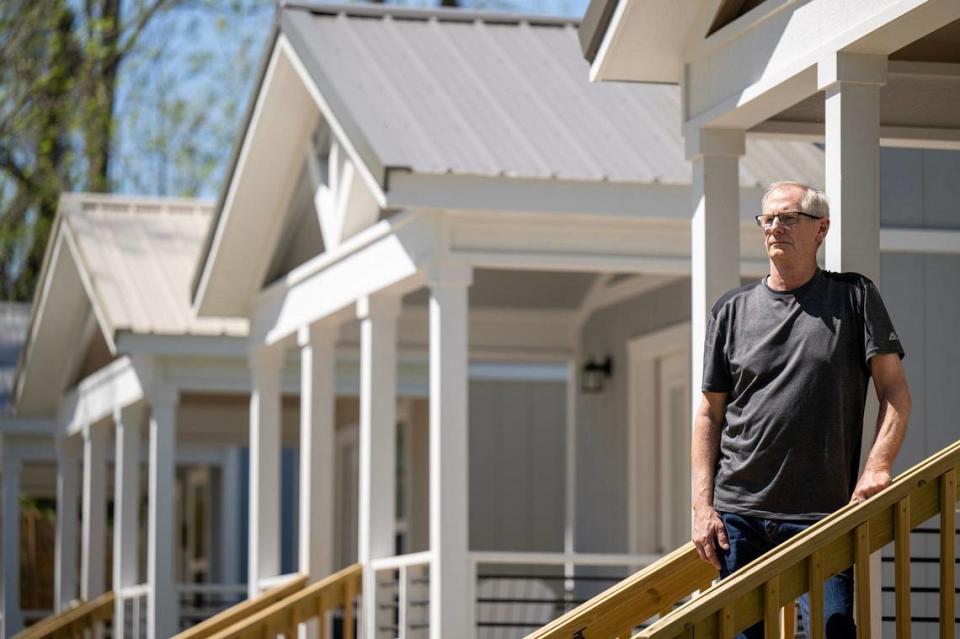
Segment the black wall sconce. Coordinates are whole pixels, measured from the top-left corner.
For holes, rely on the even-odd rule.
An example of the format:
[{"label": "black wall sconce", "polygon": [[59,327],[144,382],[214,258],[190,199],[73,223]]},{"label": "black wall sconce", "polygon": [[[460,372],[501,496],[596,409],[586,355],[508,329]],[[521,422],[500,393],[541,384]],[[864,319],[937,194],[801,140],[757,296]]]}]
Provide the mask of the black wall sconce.
[{"label": "black wall sconce", "polygon": [[605,357],[601,362],[591,356],[583,366],[581,370],[581,392],[592,394],[602,393],[605,389],[607,379],[612,376],[612,360],[610,356]]}]

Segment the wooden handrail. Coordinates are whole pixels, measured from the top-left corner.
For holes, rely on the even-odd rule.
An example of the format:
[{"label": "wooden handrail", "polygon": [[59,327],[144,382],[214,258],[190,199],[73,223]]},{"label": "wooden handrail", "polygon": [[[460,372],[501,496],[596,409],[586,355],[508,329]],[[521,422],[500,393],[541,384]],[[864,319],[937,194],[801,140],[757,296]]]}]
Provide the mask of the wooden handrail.
[{"label": "wooden handrail", "polygon": [[287,582],[276,586],[265,591],[258,596],[241,602],[176,635],[174,639],[205,639],[214,635],[224,629],[230,627],[303,589],[306,585],[308,578],[304,575],[298,575]]},{"label": "wooden handrail", "polygon": [[[907,625],[910,618],[909,563],[909,532],[939,513],[941,530],[940,597],[941,638],[954,637],[954,581],[956,542],[957,473],[960,466],[960,440],[900,475],[889,487],[861,504],[844,507],[755,561],[673,612],[666,614],[638,635],[647,639],[664,639],[676,637],[732,638],[738,633],[761,620],[774,625],[776,611],[802,594],[811,590],[811,639],[823,639],[823,603],[821,594],[825,578],[855,565],[858,618],[870,618],[870,583],[869,554],[895,540],[897,619],[898,637],[908,637]],[[628,586],[648,571],[641,571],[533,634],[538,639],[596,639],[622,636],[651,617],[649,606],[633,610],[626,604],[631,595],[636,601],[642,594]],[[662,568],[643,583],[653,594],[665,590],[676,578]],[[869,637],[869,620],[859,625],[858,637]]]},{"label": "wooden handrail", "polygon": [[527,636],[527,639],[552,639],[578,637],[618,637],[625,634],[654,615],[665,613],[696,590],[706,588],[719,574],[712,565],[700,560],[693,543],[688,543],[547,625]]},{"label": "wooden handrail", "polygon": [[94,628],[97,624],[112,618],[114,610],[115,593],[110,591],[88,602],[82,602],[67,610],[44,619],[14,635],[15,639],[41,639],[51,637],[81,637],[85,631]]},{"label": "wooden handrail", "polygon": [[353,603],[360,591],[362,568],[361,564],[354,564],[294,593],[283,599],[209,636],[213,639],[249,639],[282,635],[287,639],[297,636],[297,625],[317,618],[322,620],[326,613],[339,608],[343,608],[343,636],[352,637],[354,628]]}]

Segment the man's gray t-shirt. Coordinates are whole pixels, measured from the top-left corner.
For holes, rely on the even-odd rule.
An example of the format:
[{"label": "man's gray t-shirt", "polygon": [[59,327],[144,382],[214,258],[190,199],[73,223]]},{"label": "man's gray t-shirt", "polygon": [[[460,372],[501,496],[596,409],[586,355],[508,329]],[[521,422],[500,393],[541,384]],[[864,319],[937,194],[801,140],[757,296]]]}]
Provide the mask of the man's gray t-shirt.
[{"label": "man's gray t-shirt", "polygon": [[718,301],[707,320],[702,391],[728,393],[715,485],[714,507],[719,511],[741,513],[759,517],[806,521],[819,519],[848,503],[858,476],[864,408],[869,378],[869,359],[877,353],[904,353],[875,284],[857,273],[835,273],[818,270],[811,280],[796,290],[781,292],[770,289],[763,280],[729,292]]}]

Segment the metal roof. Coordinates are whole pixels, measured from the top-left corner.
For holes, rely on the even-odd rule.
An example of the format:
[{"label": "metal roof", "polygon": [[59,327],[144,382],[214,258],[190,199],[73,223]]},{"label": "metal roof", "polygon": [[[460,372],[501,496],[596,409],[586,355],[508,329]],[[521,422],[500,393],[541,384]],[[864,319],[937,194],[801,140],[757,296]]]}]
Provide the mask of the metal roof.
[{"label": "metal roof", "polygon": [[[588,63],[581,57],[576,21],[449,10],[414,10],[385,6],[287,4],[281,7],[279,25],[340,120],[365,137],[364,144],[387,170],[404,170],[419,173],[676,184],[690,184],[692,171],[684,156],[681,129],[681,95],[678,87],[665,85],[588,82]],[[749,140],[739,175],[743,186],[761,186],[785,178],[822,184],[823,152],[809,143]]]},{"label": "metal roof", "polygon": [[131,197],[97,194],[71,193],[63,196],[63,220],[76,242],[81,266],[94,292],[95,300],[111,332],[128,331],[139,334],[246,336],[248,327],[246,319],[197,318],[190,307],[189,288],[193,271],[212,217],[212,202],[199,200]]}]

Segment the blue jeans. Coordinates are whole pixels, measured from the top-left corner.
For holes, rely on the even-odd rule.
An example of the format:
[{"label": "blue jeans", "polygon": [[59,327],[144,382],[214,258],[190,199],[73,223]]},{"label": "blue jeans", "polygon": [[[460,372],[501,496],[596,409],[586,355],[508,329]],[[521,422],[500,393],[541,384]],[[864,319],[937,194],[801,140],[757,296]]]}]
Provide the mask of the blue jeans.
[{"label": "blue jeans", "polygon": [[[765,519],[732,513],[720,513],[730,545],[729,552],[719,548],[722,567],[720,573],[722,579],[812,525],[812,523]],[[856,637],[856,630],[853,618],[853,569],[850,568],[827,579],[824,586],[825,639],[852,639]],[[762,621],[745,630],[737,639],[764,639],[764,630]],[[799,602],[804,630],[809,629],[809,595],[804,593]]]}]

